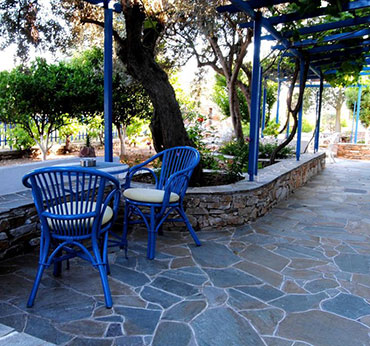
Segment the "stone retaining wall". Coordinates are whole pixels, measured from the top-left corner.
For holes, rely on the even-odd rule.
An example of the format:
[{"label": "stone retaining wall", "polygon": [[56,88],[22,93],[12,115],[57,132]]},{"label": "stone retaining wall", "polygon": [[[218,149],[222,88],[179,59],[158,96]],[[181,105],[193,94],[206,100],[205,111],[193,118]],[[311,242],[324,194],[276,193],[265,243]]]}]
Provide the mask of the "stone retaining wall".
[{"label": "stone retaining wall", "polygon": [[275,205],[281,200],[287,198],[292,191],[303,185],[313,176],[322,170],[325,166],[325,154],[321,154],[309,155],[302,155],[302,159],[299,163],[295,159],[289,160],[285,160],[274,165],[265,168],[259,172],[258,182],[250,182],[246,180],[230,185],[202,188],[189,188],[185,200],[187,214],[191,222],[196,229],[205,229],[210,227],[214,227],[234,225],[241,225],[253,220],[265,214]]},{"label": "stone retaining wall", "polygon": [[[281,200],[287,198],[292,191],[305,183],[314,175],[321,171],[325,165],[325,154],[304,154],[299,163],[294,159],[286,160],[265,168],[259,172],[258,181],[252,182],[244,180],[234,184],[221,186],[198,188],[189,188],[185,203],[188,216],[195,228],[205,230],[216,227],[234,225],[241,225],[263,215]],[[0,196],[0,259],[13,256],[30,250],[38,246],[40,233],[38,226],[38,219],[30,191]]]},{"label": "stone retaining wall", "polygon": [[362,144],[340,143],[339,143],[335,146],[337,146],[337,155],[338,157],[342,157],[347,159],[366,160],[370,160],[370,145]]}]

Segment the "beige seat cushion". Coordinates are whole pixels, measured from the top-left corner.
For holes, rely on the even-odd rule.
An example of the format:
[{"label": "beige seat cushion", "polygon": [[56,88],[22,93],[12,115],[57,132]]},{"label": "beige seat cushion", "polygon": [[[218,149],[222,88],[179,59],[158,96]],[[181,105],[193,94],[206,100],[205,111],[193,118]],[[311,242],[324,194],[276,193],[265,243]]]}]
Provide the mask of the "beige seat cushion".
[{"label": "beige seat cushion", "polygon": [[[130,189],[126,189],[123,193],[124,197],[125,197],[132,200],[140,202],[155,203],[161,203],[163,202],[164,194],[164,190],[151,189],[139,188],[128,188]],[[179,196],[179,195],[175,193],[171,193],[170,196],[170,202],[173,203],[178,201],[180,197]]]},{"label": "beige seat cushion", "polygon": [[[72,215],[79,214],[81,209],[83,214],[84,213],[86,209],[86,203],[88,202],[78,202],[74,201],[75,202],[69,202],[65,204],[62,205],[63,215]],[[113,215],[113,211],[111,207],[107,206],[107,207],[104,213],[102,221],[102,225],[106,224],[107,223],[112,219]],[[87,210],[91,210],[94,211],[96,206],[96,202],[91,202],[92,206],[90,208],[90,204],[87,208]],[[52,219],[48,218],[48,224],[51,229],[53,229]],[[78,219],[80,220],[76,220],[72,221],[74,226],[76,222],[80,222],[84,219]],[[93,218],[90,218],[89,223],[91,227],[93,223]],[[55,214],[55,211],[45,210],[54,214]],[[82,208],[80,207],[81,203],[83,203]],[[57,211],[58,209],[59,208],[54,209]]]}]

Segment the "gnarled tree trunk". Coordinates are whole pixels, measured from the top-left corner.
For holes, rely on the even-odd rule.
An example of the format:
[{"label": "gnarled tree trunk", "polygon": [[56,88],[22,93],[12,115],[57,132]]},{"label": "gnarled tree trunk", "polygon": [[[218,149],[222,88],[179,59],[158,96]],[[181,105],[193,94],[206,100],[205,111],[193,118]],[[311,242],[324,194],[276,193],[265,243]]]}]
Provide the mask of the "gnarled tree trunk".
[{"label": "gnarled tree trunk", "polygon": [[[143,29],[143,24],[146,18],[143,8],[137,4],[130,4],[126,3],[122,5],[125,18],[126,30],[126,40],[118,39],[119,46],[118,55],[127,67],[128,73],[138,81],[140,82],[150,98],[155,111],[151,123],[151,127],[154,146],[157,152],[176,146],[194,146],[194,144],[189,138],[185,129],[179,105],[176,99],[174,90],[169,81],[167,75],[159,65],[155,62],[154,50],[157,40],[162,29],[161,24],[157,21],[153,24],[154,28]],[[195,180],[200,178],[201,170],[200,166],[193,174]]]}]

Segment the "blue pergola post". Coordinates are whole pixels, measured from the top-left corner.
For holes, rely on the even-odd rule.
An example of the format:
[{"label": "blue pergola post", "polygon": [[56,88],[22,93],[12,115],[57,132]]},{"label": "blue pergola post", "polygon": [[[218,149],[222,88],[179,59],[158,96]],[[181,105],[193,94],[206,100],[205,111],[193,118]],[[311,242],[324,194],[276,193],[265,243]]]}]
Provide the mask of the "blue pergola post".
[{"label": "blue pergola post", "polygon": [[250,134],[249,153],[248,168],[249,180],[253,181],[258,168],[256,164],[258,157],[258,142],[259,138],[258,134],[259,120],[259,108],[260,100],[259,96],[260,84],[260,54],[261,32],[261,13],[257,11],[256,17],[253,23],[254,39],[254,51],[253,62],[252,79],[251,102],[250,127]]},{"label": "blue pergola post", "polygon": [[113,21],[113,10],[108,8],[109,0],[105,0],[104,3],[104,129],[105,143],[104,156],[106,162],[113,162],[113,149],[112,126],[112,78],[113,60],[112,56],[113,51],[112,47]]},{"label": "blue pergola post", "polygon": [[[301,144],[302,125],[303,107],[303,100],[298,115],[297,137],[296,152],[296,160],[298,161],[300,160]],[[305,66],[305,63],[303,59],[301,59],[300,62],[300,87],[303,83],[304,73]]]},{"label": "blue pergola post", "polygon": [[356,122],[355,133],[354,142],[357,143],[358,128],[359,122],[359,118],[361,103],[362,85],[361,83],[359,86],[358,94],[357,105]]},{"label": "blue pergola post", "polygon": [[284,55],[282,55],[279,60],[277,70],[278,85],[277,94],[277,101],[276,118],[276,122],[278,125],[279,121],[279,117],[280,99],[281,86],[280,71],[280,66],[283,56]]},{"label": "blue pergola post", "polygon": [[321,73],[320,78],[320,85],[318,94],[317,107],[317,121],[315,135],[314,150],[315,154],[319,149],[319,145],[320,127],[321,119],[322,101],[322,97],[324,86],[323,82],[324,82],[323,76]]},{"label": "blue pergola post", "polygon": [[352,124],[351,131],[350,142],[353,143],[353,139],[354,127],[356,112],[356,107],[357,103],[355,100],[354,105],[354,106],[352,118]]},{"label": "blue pergola post", "polygon": [[[266,78],[264,78],[263,89],[263,95],[262,112],[262,117],[261,134],[261,138],[263,138],[264,137],[263,132],[265,128],[266,114],[266,109],[267,91],[267,85]],[[261,82],[262,80],[262,75],[261,77]]]}]

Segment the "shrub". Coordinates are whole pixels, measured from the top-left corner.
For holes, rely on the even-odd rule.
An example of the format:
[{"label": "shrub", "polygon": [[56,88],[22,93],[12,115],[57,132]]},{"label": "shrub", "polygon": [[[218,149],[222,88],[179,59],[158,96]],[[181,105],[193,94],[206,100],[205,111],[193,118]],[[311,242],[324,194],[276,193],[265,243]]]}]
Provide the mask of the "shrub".
[{"label": "shrub", "polygon": [[[267,159],[271,157],[272,152],[275,150],[278,145],[277,143],[260,143],[259,148],[259,158]],[[295,154],[294,148],[288,146],[288,147],[283,148],[278,154],[276,158],[277,159],[283,159],[287,158]]]}]

